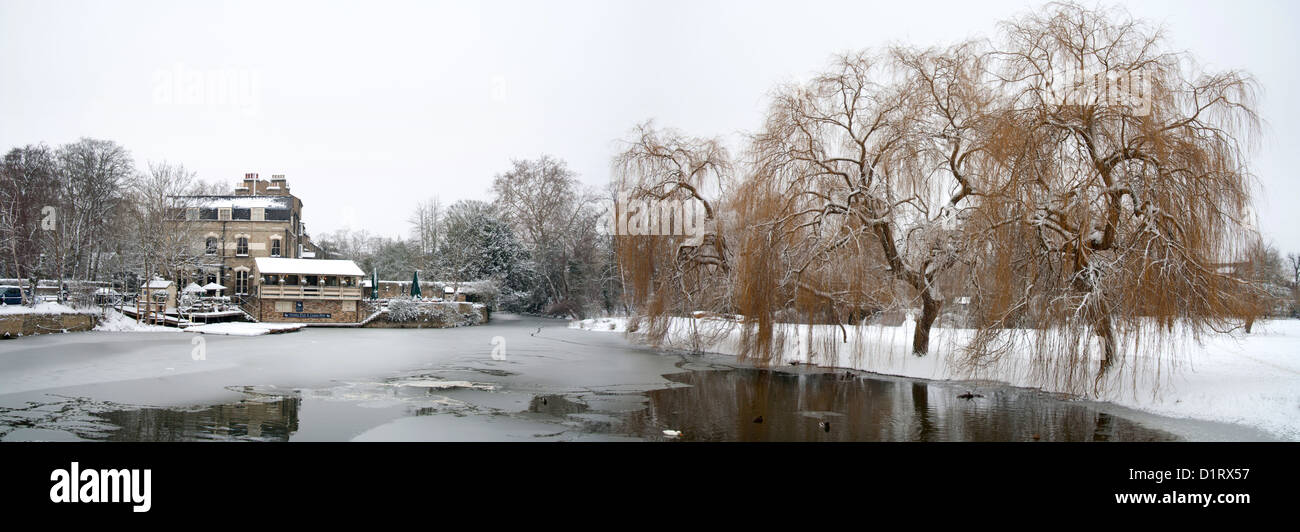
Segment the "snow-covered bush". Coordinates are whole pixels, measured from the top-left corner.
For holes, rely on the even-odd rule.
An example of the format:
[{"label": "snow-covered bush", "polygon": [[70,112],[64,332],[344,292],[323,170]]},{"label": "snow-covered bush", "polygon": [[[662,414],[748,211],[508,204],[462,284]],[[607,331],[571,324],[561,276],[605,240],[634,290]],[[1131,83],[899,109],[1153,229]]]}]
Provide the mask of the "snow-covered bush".
[{"label": "snow-covered bush", "polygon": [[435,301],[428,301],[405,298],[395,298],[388,303],[387,320],[395,322],[426,322],[449,326],[475,325],[482,322],[482,316],[477,309],[478,305],[471,305],[472,311],[464,314],[459,311],[462,303]]}]

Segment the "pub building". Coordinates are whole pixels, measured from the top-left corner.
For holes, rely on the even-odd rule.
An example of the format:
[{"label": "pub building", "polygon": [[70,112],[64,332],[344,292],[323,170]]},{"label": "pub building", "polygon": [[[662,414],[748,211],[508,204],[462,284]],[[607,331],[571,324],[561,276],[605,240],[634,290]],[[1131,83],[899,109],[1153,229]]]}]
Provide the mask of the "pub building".
[{"label": "pub building", "polygon": [[254,293],[255,307],[253,315],[258,321],[267,322],[325,323],[358,323],[362,318],[360,281],[366,275],[352,260],[338,260],[255,257],[253,276],[256,284]]}]

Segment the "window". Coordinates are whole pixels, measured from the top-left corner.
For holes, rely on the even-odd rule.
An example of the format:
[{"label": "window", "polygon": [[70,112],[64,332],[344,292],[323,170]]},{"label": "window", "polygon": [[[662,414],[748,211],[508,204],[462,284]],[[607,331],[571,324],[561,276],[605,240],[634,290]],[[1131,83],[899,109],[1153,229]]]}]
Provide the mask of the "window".
[{"label": "window", "polygon": [[235,291],[239,294],[248,294],[248,281],[249,273],[245,270],[236,271],[236,286]]},{"label": "window", "polygon": [[218,239],[214,237],[208,237],[206,240],[206,246],[205,255],[216,255],[218,248]]},{"label": "window", "polygon": [[271,250],[270,255],[273,257],[281,257],[281,240],[277,238],[271,239]]},{"label": "window", "polygon": [[239,237],[237,241],[236,255],[248,255],[248,237]]},{"label": "window", "polygon": [[232,212],[232,208],[218,208],[218,220],[231,220]]}]

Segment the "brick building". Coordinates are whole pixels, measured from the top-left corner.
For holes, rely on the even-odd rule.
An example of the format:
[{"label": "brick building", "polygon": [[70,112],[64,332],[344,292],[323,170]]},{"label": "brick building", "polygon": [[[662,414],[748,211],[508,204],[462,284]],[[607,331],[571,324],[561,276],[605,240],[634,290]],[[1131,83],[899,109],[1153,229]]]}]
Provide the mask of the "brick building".
[{"label": "brick building", "polygon": [[245,307],[258,321],[271,322],[319,323],[356,323],[362,320],[360,281],[365,273],[351,260],[298,259],[267,257],[258,257],[254,260],[251,308]]},{"label": "brick building", "polygon": [[182,217],[183,230],[193,237],[196,247],[202,250],[199,266],[192,271],[182,272],[179,282],[183,285],[192,282],[202,285],[213,282],[226,286],[227,292],[238,300],[245,300],[252,292],[254,260],[259,257],[299,258],[305,256],[315,256],[316,246],[311,243],[302,220],[303,201],[292,195],[284,175],[273,175],[270,181],[259,179],[257,173],[247,173],[231,195],[177,196],[176,201],[184,210]]}]

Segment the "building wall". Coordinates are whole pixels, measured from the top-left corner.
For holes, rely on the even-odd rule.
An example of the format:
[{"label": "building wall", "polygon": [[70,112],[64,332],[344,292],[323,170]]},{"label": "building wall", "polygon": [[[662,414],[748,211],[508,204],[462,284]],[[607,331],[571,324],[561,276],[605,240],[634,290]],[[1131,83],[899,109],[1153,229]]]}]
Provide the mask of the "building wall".
[{"label": "building wall", "polygon": [[[201,258],[211,270],[220,269],[217,282],[227,287],[226,295],[236,295],[236,271],[247,270],[252,275],[254,259],[258,257],[270,257],[273,237],[278,237],[281,243],[281,258],[300,258],[300,245],[311,245],[303,233],[301,200],[289,193],[287,182],[280,176],[276,176],[270,181],[256,179],[258,174],[247,174],[239,187],[235,189],[234,196],[286,196],[290,198],[290,215],[288,220],[186,220],[178,222],[193,240],[193,250],[203,255],[208,237],[216,237],[218,244],[217,254]],[[182,285],[189,282],[206,284],[208,280],[190,272],[183,272],[194,277],[178,279]],[[239,236],[248,237],[248,253],[242,256],[237,253]],[[257,218],[261,213],[254,211],[251,216]],[[250,280],[250,288],[257,283]]]},{"label": "building wall", "polygon": [[[360,321],[361,307],[359,300],[350,299],[340,300],[323,299],[319,300],[307,299],[302,300],[286,299],[258,298],[259,320],[265,322],[316,323],[355,323]],[[316,314],[330,314],[330,318],[314,318],[284,317],[284,312],[296,312],[294,302],[303,301],[303,313]]]},{"label": "building wall", "polygon": [[12,338],[40,334],[59,333],[73,331],[89,331],[97,325],[100,316],[93,314],[51,314],[24,313],[0,315],[0,338]]}]

